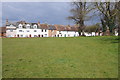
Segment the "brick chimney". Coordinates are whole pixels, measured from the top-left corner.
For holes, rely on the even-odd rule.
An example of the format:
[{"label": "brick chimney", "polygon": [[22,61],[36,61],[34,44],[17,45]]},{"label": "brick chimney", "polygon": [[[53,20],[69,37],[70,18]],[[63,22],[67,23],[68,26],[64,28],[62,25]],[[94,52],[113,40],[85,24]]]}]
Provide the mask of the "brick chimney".
[{"label": "brick chimney", "polygon": [[40,24],[40,21],[38,21],[38,24]]},{"label": "brick chimney", "polygon": [[6,26],[8,23],[8,19],[6,19]]},{"label": "brick chimney", "polygon": [[40,21],[38,21],[38,26],[40,26]]}]

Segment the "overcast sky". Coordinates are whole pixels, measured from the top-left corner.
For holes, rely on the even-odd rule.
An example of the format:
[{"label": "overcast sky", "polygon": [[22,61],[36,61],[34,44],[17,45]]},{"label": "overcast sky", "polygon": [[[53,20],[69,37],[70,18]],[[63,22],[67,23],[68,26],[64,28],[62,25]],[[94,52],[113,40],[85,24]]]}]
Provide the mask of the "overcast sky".
[{"label": "overcast sky", "polygon": [[[27,22],[36,22],[40,21],[41,23],[56,24],[69,25],[67,24],[72,25],[74,24],[73,21],[67,19],[67,17],[71,15],[70,10],[72,7],[70,2],[2,2],[2,23],[4,24],[7,17],[9,21],[12,22],[19,21],[23,20]],[[94,18],[91,20],[87,22],[86,21],[86,25],[90,25],[94,24],[99,21],[99,19],[95,17],[96,18]]]}]

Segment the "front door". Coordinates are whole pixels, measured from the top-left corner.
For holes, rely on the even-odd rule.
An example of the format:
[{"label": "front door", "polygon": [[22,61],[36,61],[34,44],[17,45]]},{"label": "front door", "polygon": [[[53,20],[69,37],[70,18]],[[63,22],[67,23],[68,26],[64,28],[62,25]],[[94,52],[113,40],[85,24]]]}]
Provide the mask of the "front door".
[{"label": "front door", "polygon": [[28,36],[31,37],[31,34]]},{"label": "front door", "polygon": [[19,34],[16,36],[19,37]]}]

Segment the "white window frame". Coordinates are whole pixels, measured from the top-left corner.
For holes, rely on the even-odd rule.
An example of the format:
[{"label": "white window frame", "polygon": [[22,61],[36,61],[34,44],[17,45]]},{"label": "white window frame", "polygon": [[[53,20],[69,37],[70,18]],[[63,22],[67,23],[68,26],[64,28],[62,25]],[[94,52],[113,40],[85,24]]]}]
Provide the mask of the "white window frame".
[{"label": "white window frame", "polygon": [[34,32],[37,32],[37,30],[34,30]]},{"label": "white window frame", "polygon": [[19,30],[19,32],[23,32],[23,30]]}]

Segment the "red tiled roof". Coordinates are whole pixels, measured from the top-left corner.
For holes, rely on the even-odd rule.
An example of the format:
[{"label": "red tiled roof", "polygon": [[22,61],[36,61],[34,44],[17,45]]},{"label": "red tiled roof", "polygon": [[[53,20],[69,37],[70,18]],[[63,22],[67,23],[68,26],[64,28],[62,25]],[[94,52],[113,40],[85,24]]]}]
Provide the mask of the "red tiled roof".
[{"label": "red tiled roof", "polygon": [[39,28],[44,29],[49,29],[49,26],[46,24],[40,24]]},{"label": "red tiled roof", "polygon": [[68,25],[67,26],[61,25],[54,25],[58,31],[78,31],[78,28],[76,26],[72,26],[72,27]]}]

